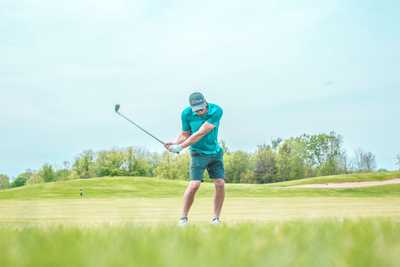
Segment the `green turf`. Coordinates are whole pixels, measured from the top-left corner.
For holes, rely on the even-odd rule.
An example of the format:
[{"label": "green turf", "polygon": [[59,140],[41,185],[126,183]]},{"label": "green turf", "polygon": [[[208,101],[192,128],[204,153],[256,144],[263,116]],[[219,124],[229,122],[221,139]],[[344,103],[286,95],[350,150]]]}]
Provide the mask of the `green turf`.
[{"label": "green turf", "polygon": [[[181,197],[187,182],[138,177],[106,177],[100,178],[41,184],[0,191],[0,266],[43,267],[62,266],[141,266],[206,267],[223,266],[297,266],[301,267],[338,266],[373,267],[378,266],[397,267],[400,260],[400,184],[353,189],[311,189],[279,187],[272,185],[227,184],[227,195],[222,214],[224,225],[211,228],[213,184],[203,183],[190,215],[191,226],[184,229],[175,227],[182,203]],[[398,173],[369,175],[322,178],[316,178],[313,182],[320,183],[320,179],[331,179],[345,181],[356,179],[380,180],[398,177]],[[84,198],[80,199],[79,194],[81,187],[84,191]]]},{"label": "green turf", "polygon": [[[109,224],[117,225],[127,223],[139,225],[156,225],[175,224],[180,216],[182,204],[182,198],[129,198],[113,199],[109,198],[77,199],[50,199],[28,200],[0,200],[0,225],[8,224],[21,227],[32,226],[50,226],[54,225],[79,226],[89,226]],[[225,201],[221,218],[225,224],[231,224],[251,222],[288,221],[298,219],[305,219],[310,220],[326,218],[339,218],[343,219],[356,218],[390,218],[400,222],[400,198],[378,198],[374,197],[366,198],[327,197],[265,198],[238,198],[228,197]],[[213,198],[196,198],[190,213],[190,222],[196,225],[209,223],[213,215],[212,210]]]},{"label": "green turf", "polygon": [[273,184],[276,186],[288,186],[308,184],[319,184],[334,183],[353,182],[376,181],[381,181],[388,180],[396,178],[400,178],[400,172],[383,172],[375,173],[377,172],[369,173],[359,173],[340,175],[325,176],[319,177],[301,179],[277,183]]},{"label": "green turf", "polygon": [[[181,196],[188,181],[165,180],[156,178],[138,177],[102,177],[104,178],[81,179],[62,182],[57,182],[25,186],[17,188],[0,191],[0,199],[74,199],[79,198],[80,187],[82,188],[86,198],[130,198],[134,197],[157,198],[176,197]],[[321,183],[322,180],[336,181],[373,180],[382,180],[400,176],[399,172],[392,172],[388,173],[362,174],[343,176],[333,176],[313,178],[275,184],[256,185],[252,184],[227,184],[227,194],[231,197],[319,197],[328,196],[335,197],[342,196],[347,197],[351,196],[358,197],[400,197],[400,185],[391,185],[352,189],[316,189],[294,188],[277,188],[277,186],[285,187],[290,184],[313,183]],[[203,183],[198,194],[199,197],[211,197],[214,191],[213,184],[209,183]]]},{"label": "green turf", "polygon": [[400,224],[388,219],[364,219],[362,220],[347,220],[297,221],[261,224],[248,224],[221,226],[193,226],[182,229],[173,226],[153,227],[143,227],[130,225],[118,226],[103,226],[87,228],[63,227],[50,227],[46,228],[28,227],[20,229],[9,227],[0,227],[0,266],[39,267],[81,267],[107,267],[111,266],[166,267],[219,267],[223,266],[238,267],[248,266],[255,267],[268,266],[283,267],[287,266],[308,267],[352,266],[357,267],[397,267],[400,260]]}]

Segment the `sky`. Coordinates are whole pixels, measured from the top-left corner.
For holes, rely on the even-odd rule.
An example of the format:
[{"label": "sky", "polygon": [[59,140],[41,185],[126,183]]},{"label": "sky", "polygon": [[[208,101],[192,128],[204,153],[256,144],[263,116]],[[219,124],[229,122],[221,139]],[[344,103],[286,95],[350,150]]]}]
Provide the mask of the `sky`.
[{"label": "sky", "polygon": [[233,150],[254,151],[257,146],[277,137],[286,138],[300,135],[335,132],[343,136],[345,148],[350,157],[358,147],[375,154],[378,168],[395,169],[395,156],[400,153],[399,125],[400,73],[400,2],[392,0],[375,1],[333,0],[318,1],[304,0],[245,1],[229,0],[212,1],[70,0],[1,0],[0,5],[0,172],[14,177],[27,169],[37,169],[46,162],[61,167],[64,161],[71,161],[83,151],[90,149],[94,151],[132,146],[159,152],[163,150],[161,146],[116,115],[113,110],[115,104],[121,104],[121,111],[163,140],[173,140],[180,132],[180,113],[188,104],[188,97],[191,92],[201,91],[209,102],[219,104],[225,110],[219,137]]}]

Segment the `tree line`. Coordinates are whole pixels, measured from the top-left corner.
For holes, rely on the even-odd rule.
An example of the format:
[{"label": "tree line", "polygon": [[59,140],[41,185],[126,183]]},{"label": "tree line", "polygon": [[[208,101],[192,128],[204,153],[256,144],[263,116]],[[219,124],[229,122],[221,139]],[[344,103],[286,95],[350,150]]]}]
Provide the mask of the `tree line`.
[{"label": "tree line", "polygon": [[[225,152],[224,157],[226,181],[233,183],[267,183],[319,176],[342,174],[356,172],[368,172],[376,170],[376,160],[373,153],[357,149],[351,158],[343,148],[343,137],[333,132],[327,134],[303,135],[286,139],[277,138],[272,140],[270,144],[260,144],[254,152],[238,151],[231,151],[225,142],[221,142]],[[46,163],[38,170],[27,170],[19,175],[10,183],[8,175],[0,175],[0,189],[11,187],[17,187],[30,184],[108,176],[135,176],[156,177],[181,180],[188,179],[190,156],[188,152],[177,155],[168,152],[158,153],[151,153],[142,149],[137,149],[131,147],[127,148],[107,150],[95,152],[91,150],[84,151],[75,158],[72,163],[64,162],[62,167],[56,167]],[[400,170],[400,153],[396,158],[396,163]]]}]

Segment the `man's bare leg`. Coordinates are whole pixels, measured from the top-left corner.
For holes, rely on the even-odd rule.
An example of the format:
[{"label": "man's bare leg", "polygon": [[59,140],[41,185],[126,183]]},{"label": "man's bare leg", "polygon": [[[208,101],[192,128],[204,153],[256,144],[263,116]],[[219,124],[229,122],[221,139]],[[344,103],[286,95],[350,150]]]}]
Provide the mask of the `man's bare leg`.
[{"label": "man's bare leg", "polygon": [[201,184],[201,181],[191,181],[188,185],[185,191],[184,196],[184,200],[182,213],[182,217],[187,217],[194,200],[195,195]]},{"label": "man's bare leg", "polygon": [[214,203],[214,217],[219,219],[221,211],[223,205],[224,199],[225,194],[224,185],[225,184],[224,179],[215,179],[214,182],[215,186]]}]

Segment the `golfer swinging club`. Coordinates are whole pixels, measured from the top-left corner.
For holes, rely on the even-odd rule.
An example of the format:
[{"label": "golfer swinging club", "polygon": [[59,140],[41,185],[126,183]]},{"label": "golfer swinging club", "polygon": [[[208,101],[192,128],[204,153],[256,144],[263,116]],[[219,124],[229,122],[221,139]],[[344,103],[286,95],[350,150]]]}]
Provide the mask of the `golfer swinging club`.
[{"label": "golfer swinging club", "polygon": [[168,142],[164,145],[170,152],[179,153],[185,148],[190,146],[191,157],[190,174],[191,179],[184,193],[182,215],[179,221],[179,226],[184,226],[188,224],[188,214],[194,200],[195,195],[201,184],[205,170],[206,168],[210,177],[215,183],[214,208],[214,215],[211,224],[220,224],[220,215],[224,199],[224,175],[223,150],[218,143],[218,131],[219,125],[223,112],[222,108],[215,104],[207,103],[204,97],[201,93],[195,92],[189,96],[190,107],[184,109],[181,115],[182,123],[182,131],[177,138],[175,142]]}]

